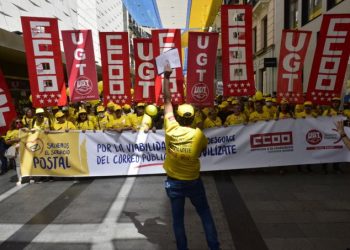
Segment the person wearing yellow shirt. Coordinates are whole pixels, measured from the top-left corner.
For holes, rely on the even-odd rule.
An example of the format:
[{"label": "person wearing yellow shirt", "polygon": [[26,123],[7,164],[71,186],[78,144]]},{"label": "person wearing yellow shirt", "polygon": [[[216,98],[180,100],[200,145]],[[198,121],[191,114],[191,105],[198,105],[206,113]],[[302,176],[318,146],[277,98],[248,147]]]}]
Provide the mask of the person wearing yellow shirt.
[{"label": "person wearing yellow shirt", "polygon": [[94,123],[88,119],[88,115],[86,110],[82,108],[82,109],[79,110],[78,114],[78,118],[76,122],[76,128],[79,130],[85,131],[86,130],[95,130]]},{"label": "person wearing yellow shirt", "polygon": [[173,228],[178,249],[188,249],[187,244],[187,240],[184,225],[184,208],[186,196],[190,199],[201,219],[205,233],[208,245],[210,249],[220,249],[216,228],[210,210],[205,192],[204,186],[200,177],[200,163],[199,158],[202,151],[206,148],[208,141],[206,137],[200,129],[195,129],[190,127],[194,118],[194,110],[192,106],[187,104],[180,105],[177,110],[177,119],[175,117],[171,100],[169,79],[172,71],[168,65],[165,69],[163,89],[164,93],[164,103],[165,107],[164,116],[166,155],[163,167],[165,169],[167,176],[165,183],[165,189],[171,204]]},{"label": "person wearing yellow shirt", "polygon": [[333,97],[331,101],[331,106],[325,110],[324,111],[322,115],[323,116],[334,116],[341,115],[342,113],[342,111],[340,109],[341,99],[338,97]]},{"label": "person wearing yellow shirt", "polygon": [[53,130],[58,131],[63,131],[63,130],[68,132],[70,130],[75,130],[76,128],[72,122],[66,120],[65,114],[61,111],[58,111],[55,115],[56,121],[53,126]]},{"label": "person wearing yellow shirt", "polygon": [[220,118],[217,114],[218,114],[216,108],[212,107],[210,108],[209,109],[208,115],[207,117],[204,121],[204,125],[203,127],[204,129],[209,128],[218,127],[222,126],[222,122]]},{"label": "person wearing yellow shirt", "polygon": [[105,116],[107,116],[110,122],[114,122],[113,121],[115,118],[115,105],[111,100],[107,105],[105,113]]},{"label": "person wearing yellow shirt", "polygon": [[104,130],[108,129],[108,128],[110,124],[109,117],[105,115],[105,108],[102,106],[98,106],[97,108],[97,112],[96,129],[99,130]]},{"label": "person wearing yellow shirt", "polygon": [[317,113],[313,112],[312,107],[313,106],[311,101],[305,101],[303,107],[303,111],[301,112],[297,112],[295,113],[295,117],[299,119],[302,118],[306,118],[311,117],[315,118],[317,117]]},{"label": "person wearing yellow shirt", "polygon": [[264,113],[263,108],[263,100],[255,100],[254,104],[255,108],[255,112],[254,110],[249,116],[249,122],[266,121],[270,120],[270,115],[269,113],[265,111]]},{"label": "person wearing yellow shirt", "polygon": [[232,102],[233,110],[233,114],[229,115],[226,119],[225,123],[223,124],[226,126],[236,125],[243,124],[247,123],[247,118],[245,114],[241,111],[241,107],[239,101],[237,100],[233,100]]},{"label": "person wearing yellow shirt", "polygon": [[277,107],[273,105],[272,100],[272,98],[271,97],[267,97],[265,100],[265,105],[263,107],[264,112],[268,112],[270,116],[270,119],[273,119],[275,114],[277,110]]},{"label": "person wearing yellow shirt", "polygon": [[130,117],[130,121],[132,128],[134,131],[138,131],[141,127],[142,121],[144,115],[145,105],[144,103],[138,103],[135,108],[135,114],[131,116]]},{"label": "person wearing yellow shirt", "polygon": [[275,114],[274,119],[279,120],[279,119],[283,119],[294,118],[294,115],[289,105],[289,103],[286,99],[282,99],[280,105]]},{"label": "person wearing yellow shirt", "polygon": [[22,122],[23,126],[29,129],[33,128],[32,127],[32,122],[34,118],[33,108],[32,110],[32,108],[28,108],[25,113],[25,114],[22,119]]},{"label": "person wearing yellow shirt", "polygon": [[205,115],[200,108],[196,107],[194,108],[195,110],[195,116],[193,122],[191,126],[193,128],[198,128],[202,129],[204,124],[205,116]]},{"label": "person wearing yellow shirt", "polygon": [[40,108],[37,108],[35,112],[35,116],[32,122],[32,129],[36,130],[47,131],[51,129],[51,121],[49,118],[45,117],[44,113],[45,113],[44,109]]},{"label": "person wearing yellow shirt", "polygon": [[130,130],[131,128],[131,124],[129,121],[129,120],[125,114],[124,116],[122,109],[120,105],[115,105],[115,119],[108,124],[108,129],[111,129],[116,131],[121,132],[125,130]]},{"label": "person wearing yellow shirt", "polygon": [[20,130],[23,126],[22,121],[19,119],[15,119],[11,122],[10,127],[10,128],[6,133],[5,137],[4,135],[4,140],[6,145],[11,146],[19,142],[19,128]]}]

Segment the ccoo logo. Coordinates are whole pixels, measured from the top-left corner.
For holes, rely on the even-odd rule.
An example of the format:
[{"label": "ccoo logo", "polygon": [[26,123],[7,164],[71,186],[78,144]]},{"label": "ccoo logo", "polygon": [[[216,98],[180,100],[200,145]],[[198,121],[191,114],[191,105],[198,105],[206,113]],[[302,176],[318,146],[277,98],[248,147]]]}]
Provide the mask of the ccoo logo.
[{"label": "ccoo logo", "polygon": [[197,101],[201,101],[201,102],[207,99],[209,95],[209,90],[207,85],[202,83],[198,83],[193,86],[191,92],[192,97]]}]

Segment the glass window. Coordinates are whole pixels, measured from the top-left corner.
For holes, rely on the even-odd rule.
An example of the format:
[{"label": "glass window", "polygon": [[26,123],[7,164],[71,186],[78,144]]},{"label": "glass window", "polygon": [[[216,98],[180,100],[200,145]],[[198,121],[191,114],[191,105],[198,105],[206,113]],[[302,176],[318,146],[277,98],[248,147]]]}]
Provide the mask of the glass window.
[{"label": "glass window", "polygon": [[298,27],[298,0],[285,0],[285,28],[288,29],[294,29]]},{"label": "glass window", "polygon": [[266,16],[262,19],[261,24],[261,48],[263,49],[267,47],[267,16]]},{"label": "glass window", "polygon": [[319,16],[322,12],[322,0],[308,0],[308,21],[310,21]]},{"label": "glass window", "polygon": [[341,2],[345,1],[343,0],[328,0],[327,3],[327,8],[328,10],[332,8]]},{"label": "glass window", "polygon": [[252,38],[253,42],[253,53],[256,53],[257,49],[257,41],[256,43],[257,39],[257,29],[255,26],[253,29],[253,40]]}]

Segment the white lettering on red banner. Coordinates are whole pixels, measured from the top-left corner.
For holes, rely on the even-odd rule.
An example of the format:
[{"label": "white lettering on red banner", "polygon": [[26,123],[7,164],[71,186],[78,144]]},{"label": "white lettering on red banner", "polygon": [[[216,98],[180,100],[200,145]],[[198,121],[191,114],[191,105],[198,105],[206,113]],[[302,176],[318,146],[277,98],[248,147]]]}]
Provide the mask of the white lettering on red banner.
[{"label": "white lettering on red banner", "polygon": [[0,68],[0,134],[3,135],[6,133],[9,128],[12,121],[12,120],[16,118],[16,113],[14,105],[8,88],[4,77]]},{"label": "white lettering on red banner", "polygon": [[307,94],[308,99],[317,104],[324,105],[330,104],[332,97],[340,97],[344,80],[348,60],[350,53],[350,14],[329,14],[323,15],[323,19],[315,52],[314,59],[310,76]]},{"label": "white lettering on red banner", "polygon": [[[161,30],[152,30],[152,43],[153,45],[154,59],[162,53],[167,51],[173,48],[177,48],[179,52],[180,58],[181,60],[181,34],[179,29],[165,29]],[[170,90],[173,104],[181,104],[183,101],[183,77],[182,68],[178,68],[173,70],[169,80],[170,84]],[[162,90],[162,76],[157,75],[155,79],[155,95],[156,103],[159,104],[163,103],[163,95],[161,94]]]},{"label": "white lettering on red banner", "polygon": [[224,87],[224,96],[240,96],[253,95],[255,92],[253,64],[252,49],[252,5],[223,5],[221,9],[222,37],[222,66],[224,70],[222,72]]},{"label": "white lettering on red banner", "polygon": [[136,38],[133,40],[134,44],[135,66],[135,75],[134,96],[134,100],[137,102],[155,103],[155,69],[153,53],[152,39],[140,38]]},{"label": "white lettering on red banner", "polygon": [[210,62],[215,62],[216,58],[217,47],[218,39],[218,33],[196,32],[189,32],[189,39],[188,62],[187,83],[187,102],[193,104],[197,106],[212,106],[214,103],[214,82],[215,64]]},{"label": "white lettering on red banner", "polygon": [[131,86],[130,79],[129,53],[128,34],[127,32],[100,32],[99,35],[100,39],[100,43],[102,64],[103,82],[104,88],[104,101],[106,105],[110,100],[121,105],[131,103],[131,95],[130,90]]},{"label": "white lettering on red banner", "polygon": [[282,35],[280,52],[278,76],[277,92],[279,101],[283,98],[287,99],[292,103],[304,103],[303,96],[302,71],[304,62],[311,35],[310,31],[287,30],[283,30]]},{"label": "white lettering on red banner", "polygon": [[26,55],[31,89],[33,106],[36,107],[42,107],[62,105],[66,105],[66,95],[63,71],[59,38],[58,30],[57,19],[51,18],[25,17],[21,17],[23,31],[23,35],[26,51]]},{"label": "white lettering on red banner", "polygon": [[71,102],[76,102],[86,100],[94,100],[99,99],[98,89],[97,84],[97,77],[95,65],[95,60],[91,30],[68,30],[66,31],[62,31],[62,35],[65,53],[69,82],[70,98]]}]

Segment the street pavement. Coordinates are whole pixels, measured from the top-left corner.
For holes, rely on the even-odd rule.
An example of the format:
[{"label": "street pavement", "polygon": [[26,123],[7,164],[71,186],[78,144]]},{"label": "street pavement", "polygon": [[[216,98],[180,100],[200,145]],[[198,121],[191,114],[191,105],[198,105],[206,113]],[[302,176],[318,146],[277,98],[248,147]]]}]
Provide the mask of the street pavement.
[{"label": "street pavement", "polygon": [[[79,250],[91,249],[95,250],[124,249],[148,250],[159,249],[177,249],[172,230],[170,205],[164,189],[164,175],[132,177],[80,178],[77,182],[73,179],[57,179],[53,181],[16,186],[15,170],[11,170],[0,177],[0,249],[70,249]],[[209,202],[217,228],[222,249],[253,250],[269,249],[274,250],[292,249],[319,250],[344,250],[350,247],[350,168],[344,162],[341,167],[345,173],[336,174],[329,167],[329,174],[324,174],[320,165],[312,165],[313,173],[299,172],[295,166],[286,167],[287,172],[280,176],[278,168],[269,168],[257,170],[245,170],[210,172],[202,174]],[[186,203],[185,224],[190,249],[208,249],[200,220],[188,199]]]}]

